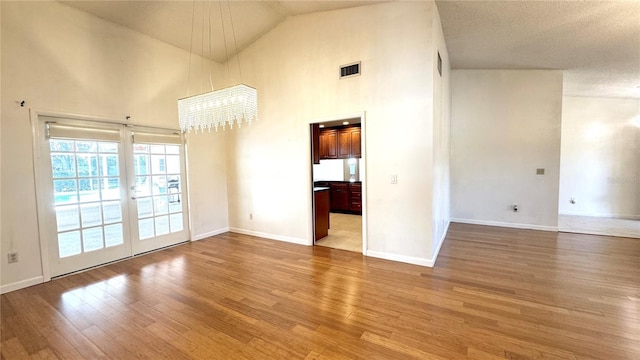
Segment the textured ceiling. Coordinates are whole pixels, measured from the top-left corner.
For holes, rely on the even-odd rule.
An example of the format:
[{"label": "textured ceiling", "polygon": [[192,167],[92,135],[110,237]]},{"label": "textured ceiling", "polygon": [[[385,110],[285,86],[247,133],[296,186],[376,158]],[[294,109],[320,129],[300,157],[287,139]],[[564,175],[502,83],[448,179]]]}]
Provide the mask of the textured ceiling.
[{"label": "textured ceiling", "polygon": [[[452,66],[459,69],[564,69],[564,91],[566,95],[640,98],[640,0],[620,1],[450,1],[436,1],[439,10]],[[61,1],[66,4],[163,41],[221,62],[247,46],[276,26],[288,16],[371,4],[377,1],[180,1]],[[222,35],[221,14],[224,22],[227,50]],[[234,40],[229,14],[233,16]],[[209,41],[209,18],[211,23],[211,41]]]},{"label": "textured ceiling", "polygon": [[447,45],[453,68],[478,69],[564,69],[564,95],[640,98],[640,45],[640,1],[437,1]]}]

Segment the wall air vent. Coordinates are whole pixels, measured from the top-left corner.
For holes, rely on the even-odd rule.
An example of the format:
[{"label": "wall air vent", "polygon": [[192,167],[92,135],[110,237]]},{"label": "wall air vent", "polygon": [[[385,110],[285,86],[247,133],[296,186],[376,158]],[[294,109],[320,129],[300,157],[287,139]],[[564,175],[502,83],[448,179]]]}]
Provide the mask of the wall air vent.
[{"label": "wall air vent", "polygon": [[349,77],[356,76],[360,75],[360,67],[361,63],[357,61],[357,63],[348,64],[346,65],[340,66],[340,78],[344,78]]}]

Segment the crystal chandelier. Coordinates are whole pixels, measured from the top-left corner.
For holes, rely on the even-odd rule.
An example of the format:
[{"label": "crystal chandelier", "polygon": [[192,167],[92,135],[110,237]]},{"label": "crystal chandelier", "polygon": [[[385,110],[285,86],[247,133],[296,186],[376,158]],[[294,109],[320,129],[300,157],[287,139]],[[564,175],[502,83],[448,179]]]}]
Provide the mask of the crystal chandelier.
[{"label": "crystal chandelier", "polygon": [[204,132],[206,128],[209,132],[213,126],[217,132],[219,127],[225,129],[227,125],[232,128],[235,121],[240,128],[243,121],[250,124],[257,119],[257,90],[244,84],[237,85],[181,99],[178,100],[179,118],[180,127],[183,132],[192,130]]},{"label": "crystal chandelier", "polygon": [[[204,132],[205,128],[210,132],[212,127],[217,131],[220,126],[224,130],[228,126],[232,129],[235,122],[240,127],[243,121],[250,124],[257,119],[258,102],[256,89],[243,83],[214,91],[212,83],[210,92],[178,99],[178,114],[180,127],[182,132],[199,131]],[[224,22],[222,18],[222,8],[219,1],[219,7],[226,53],[226,38],[224,34]],[[227,4],[232,30],[233,28],[233,21],[228,1]],[[238,54],[236,54],[240,76],[242,83],[242,76]],[[228,52],[227,57],[227,71],[229,68]],[[235,30],[233,30],[234,46],[235,44]],[[193,38],[193,16],[192,18],[192,40]],[[209,18],[209,31],[211,31],[211,22]],[[209,3],[209,16],[210,14],[211,4]],[[204,35],[204,20],[203,22],[203,37]],[[195,15],[195,1],[193,11]],[[208,38],[211,40],[211,33]],[[204,57],[204,50],[202,56]]]}]

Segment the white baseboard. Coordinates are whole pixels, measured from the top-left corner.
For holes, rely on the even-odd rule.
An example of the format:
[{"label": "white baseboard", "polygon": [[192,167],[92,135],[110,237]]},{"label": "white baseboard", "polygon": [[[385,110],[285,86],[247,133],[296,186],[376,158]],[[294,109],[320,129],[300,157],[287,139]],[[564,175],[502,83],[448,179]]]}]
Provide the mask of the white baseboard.
[{"label": "white baseboard", "polygon": [[510,223],[504,222],[490,221],[470,219],[466,219],[452,218],[450,222],[469,224],[492,226],[512,228],[525,229],[538,230],[545,231],[558,232],[558,226],[549,226],[530,224]]},{"label": "white baseboard", "polygon": [[249,230],[231,227],[229,230],[230,232],[248,235],[260,237],[268,239],[275,240],[297,244],[302,245],[309,246],[313,245],[310,242],[304,239],[285,236]]},{"label": "white baseboard", "polygon": [[447,235],[449,227],[451,222],[447,221],[444,231],[440,239],[436,249],[433,256],[432,261],[433,265],[431,266],[434,266],[437,259],[437,257]]},{"label": "white baseboard", "polygon": [[412,264],[421,266],[432,267],[434,266],[438,255],[442,245],[447,235],[450,224],[449,220],[446,225],[445,229],[440,239],[436,249],[431,259],[426,258],[414,257],[403,255],[395,254],[384,252],[369,250],[368,249],[365,255],[368,256],[388,260]]},{"label": "white baseboard", "polygon": [[0,286],[0,294],[4,294],[13,291],[21,289],[35,285],[40,284],[44,282],[43,276],[39,276],[31,278],[12,283]]},{"label": "white baseboard", "polygon": [[366,256],[368,256],[382,259],[400,262],[416,265],[429,267],[433,267],[434,263],[433,259],[414,257],[384,252],[369,250],[367,250]]},{"label": "white baseboard", "polygon": [[196,241],[200,240],[217,235],[231,231],[229,227],[225,227],[218,229],[214,230],[201,234],[200,234],[193,236],[192,241]]},{"label": "white baseboard", "polygon": [[572,212],[560,212],[559,215],[576,216],[592,217],[613,218],[625,219],[634,220],[640,220],[640,215],[620,214],[598,213],[592,213]]}]

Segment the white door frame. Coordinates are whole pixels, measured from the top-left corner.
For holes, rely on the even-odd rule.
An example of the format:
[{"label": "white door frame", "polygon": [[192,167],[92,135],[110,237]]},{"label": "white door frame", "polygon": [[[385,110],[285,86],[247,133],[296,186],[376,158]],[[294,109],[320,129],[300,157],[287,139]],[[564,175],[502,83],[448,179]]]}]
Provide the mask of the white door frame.
[{"label": "white door frame", "polygon": [[[311,149],[311,141],[312,135],[311,124],[338,121],[359,118],[361,125],[361,156],[363,160],[360,172],[360,176],[362,184],[362,255],[367,256],[367,227],[368,218],[367,215],[367,168],[366,145],[366,110],[358,113],[345,114],[310,120],[308,123],[308,132],[309,130],[307,149]],[[308,231],[309,245],[314,246],[314,230],[313,191],[313,185],[309,189],[307,198],[311,201],[309,207],[310,210]],[[307,168],[307,175],[308,183],[313,184],[312,172],[313,162],[310,156],[309,161],[309,168]]]},{"label": "white door frame", "polygon": [[[51,280],[51,266],[49,260],[49,244],[46,236],[42,236],[45,230],[50,228],[52,219],[46,215],[43,206],[48,203],[45,192],[37,189],[47,188],[48,184],[44,184],[46,177],[44,171],[48,170],[41,167],[42,150],[38,140],[45,136],[39,123],[39,117],[43,116],[52,117],[57,117],[71,120],[90,121],[119,125],[133,125],[150,128],[155,128],[151,126],[131,124],[118,120],[102,117],[35,109],[30,109],[30,118],[32,130],[32,142],[35,195],[36,193],[37,226],[40,249],[40,254],[42,266],[43,282],[47,282]],[[187,203],[185,209],[188,217],[187,224],[189,224],[186,230],[189,241],[191,240],[191,215],[188,204],[190,203],[189,188],[185,185],[185,196]],[[188,162],[186,150],[186,141],[184,141],[184,166]],[[155,127],[157,129],[176,131],[181,130]],[[182,181],[187,181],[188,173]]]}]

